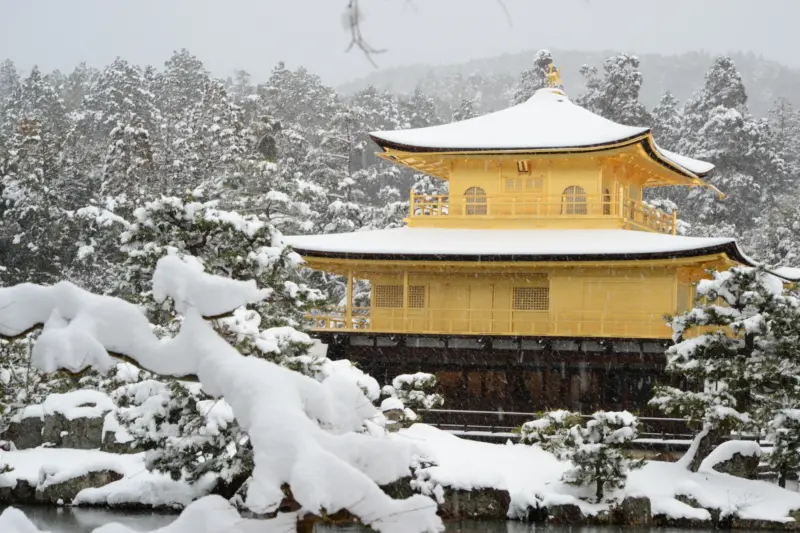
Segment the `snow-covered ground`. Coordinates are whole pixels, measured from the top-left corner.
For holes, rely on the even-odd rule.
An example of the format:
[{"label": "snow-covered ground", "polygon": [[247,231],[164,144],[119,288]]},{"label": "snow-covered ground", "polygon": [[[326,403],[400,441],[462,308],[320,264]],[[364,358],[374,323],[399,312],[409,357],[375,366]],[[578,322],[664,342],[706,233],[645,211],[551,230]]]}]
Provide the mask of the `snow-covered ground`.
[{"label": "snow-covered ground", "polygon": [[[396,438],[412,442],[423,460],[437,464],[425,469],[422,477],[428,480],[423,484],[432,495],[436,495],[436,484],[463,490],[486,488],[507,490],[511,498],[509,517],[524,517],[529,506],[575,503],[588,515],[608,508],[607,504],[593,504],[579,498],[591,496],[593,489],[569,486],[559,481],[568,464],[559,461],[552,455],[535,447],[512,443],[496,444],[465,440],[427,425],[418,424],[399,432]],[[723,515],[732,514],[740,518],[789,522],[788,512],[800,509],[800,493],[789,491],[767,482],[748,480],[709,470],[693,473],[677,463],[650,461],[642,469],[631,471],[626,487],[610,495],[619,500],[627,496],[647,496],[651,501],[652,513],[665,515],[672,518],[690,518],[710,520],[709,511],[692,507],[674,498],[680,496],[695,499],[702,507],[720,509]]]},{"label": "snow-covered ground", "polygon": [[191,487],[185,483],[173,481],[169,476],[150,472],[145,467],[144,453],[124,455],[108,453],[96,450],[59,449],[53,448],[38,448],[6,452],[0,452],[0,460],[13,468],[11,472],[0,475],[0,487],[14,487],[18,480],[26,480],[29,485],[42,489],[94,471],[109,470],[121,474],[123,478],[99,488],[82,489],[73,501],[74,505],[116,505],[137,504],[158,507],[184,507],[192,501],[206,493],[209,488],[201,484]]}]

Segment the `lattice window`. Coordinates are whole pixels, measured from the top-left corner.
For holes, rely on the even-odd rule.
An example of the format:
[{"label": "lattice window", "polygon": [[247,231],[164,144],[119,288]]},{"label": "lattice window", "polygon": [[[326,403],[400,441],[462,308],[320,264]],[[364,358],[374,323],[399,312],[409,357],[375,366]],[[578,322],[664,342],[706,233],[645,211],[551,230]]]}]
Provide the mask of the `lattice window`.
[{"label": "lattice window", "polygon": [[522,179],[506,178],[505,180],[504,187],[506,192],[513,192],[521,189],[522,183]]},{"label": "lattice window", "polygon": [[424,284],[419,286],[409,286],[408,301],[409,308],[424,308],[426,299],[425,288]]},{"label": "lattice window", "polygon": [[540,176],[536,178],[526,178],[525,183],[525,191],[537,191],[542,189],[543,180]]},{"label": "lattice window", "polygon": [[577,214],[586,214],[587,212],[586,204],[587,198],[585,190],[579,186],[570,186],[564,190],[562,197],[562,214],[566,214],[570,215]]},{"label": "lattice window", "polygon": [[529,174],[531,170],[530,161],[526,160],[518,160],[516,164],[517,164],[517,169],[519,174]]},{"label": "lattice window", "polygon": [[487,201],[484,189],[477,187],[472,187],[467,189],[464,195],[466,202],[466,215],[487,215]]},{"label": "lattice window", "polygon": [[536,311],[547,311],[549,308],[549,287],[514,287],[513,292],[513,310]]},{"label": "lattice window", "polygon": [[375,296],[374,296],[376,308],[403,308],[403,285],[375,285],[374,290]]},{"label": "lattice window", "polygon": [[[403,308],[403,285],[376,285],[374,289],[375,293],[375,308]],[[424,285],[418,286],[408,286],[408,302],[409,308],[424,308],[426,300],[426,289]]]}]

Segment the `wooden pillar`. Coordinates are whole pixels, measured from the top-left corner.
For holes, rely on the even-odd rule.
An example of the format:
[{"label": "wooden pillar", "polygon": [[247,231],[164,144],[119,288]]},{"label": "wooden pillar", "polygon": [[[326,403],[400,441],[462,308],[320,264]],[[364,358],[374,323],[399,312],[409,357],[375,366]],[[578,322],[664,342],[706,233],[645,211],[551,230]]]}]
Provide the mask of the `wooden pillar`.
[{"label": "wooden pillar", "polygon": [[409,289],[408,270],[404,270],[403,275],[403,331],[408,331],[408,318],[409,296]]},{"label": "wooden pillar", "polygon": [[672,234],[675,235],[677,234],[677,210],[673,210],[672,213]]},{"label": "wooden pillar", "polygon": [[347,277],[346,296],[345,319],[345,329],[352,329],[353,327],[352,315],[353,295],[353,272],[348,270]]},{"label": "wooden pillar", "polygon": [[592,202],[597,207],[599,207],[599,212],[596,214],[603,215],[604,213],[604,206],[605,198],[603,194],[603,168],[601,162],[598,172],[598,183],[597,194],[594,198],[599,198],[599,202]]},{"label": "wooden pillar", "polygon": [[625,219],[625,215],[624,211],[625,207],[624,202],[624,187],[621,186],[619,189],[619,201],[618,199],[619,207],[619,216],[620,216],[624,219]]},{"label": "wooden pillar", "polygon": [[[414,197],[415,195],[413,187],[411,189],[410,187],[409,206],[409,217],[413,217],[414,215]],[[424,215],[424,212],[420,214]],[[424,206],[423,209],[424,211]]]}]

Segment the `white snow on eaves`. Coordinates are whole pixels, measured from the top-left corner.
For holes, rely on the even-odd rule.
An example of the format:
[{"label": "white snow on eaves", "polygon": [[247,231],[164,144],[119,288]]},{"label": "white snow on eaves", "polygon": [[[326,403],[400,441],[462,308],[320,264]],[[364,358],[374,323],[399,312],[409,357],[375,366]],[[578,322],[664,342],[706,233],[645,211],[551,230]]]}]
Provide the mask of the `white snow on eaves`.
[{"label": "white snow on eaves", "polygon": [[779,277],[791,281],[800,281],[800,267],[790,267],[784,266],[782,267],[778,267],[770,270],[770,272]]},{"label": "white snow on eaves", "polygon": [[388,142],[423,148],[437,148],[447,150],[494,149],[501,150],[581,147],[612,143],[646,133],[650,128],[620,125],[573,104],[565,94],[551,89],[540,89],[526,102],[497,112],[458,122],[437,126],[404,130],[371,132],[373,136]]},{"label": "white snow on eaves", "polygon": [[654,143],[655,147],[661,155],[670,161],[687,170],[692,173],[700,175],[706,174],[715,168],[713,164],[678,154],[660,147]]},{"label": "white snow on eaves", "polygon": [[402,227],[382,230],[334,234],[284,237],[288,245],[305,252],[323,252],[384,255],[431,255],[510,256],[514,255],[549,256],[576,255],[613,255],[663,253],[695,250],[736,242],[730,238],[706,238],[679,236],[628,230],[498,230],[415,228]]}]

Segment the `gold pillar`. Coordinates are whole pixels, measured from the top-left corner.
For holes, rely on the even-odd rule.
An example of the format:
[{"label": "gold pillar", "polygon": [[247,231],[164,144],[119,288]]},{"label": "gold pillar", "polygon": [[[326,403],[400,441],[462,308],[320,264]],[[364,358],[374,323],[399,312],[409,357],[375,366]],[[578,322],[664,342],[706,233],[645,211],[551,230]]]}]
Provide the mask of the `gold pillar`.
[{"label": "gold pillar", "polygon": [[408,270],[404,270],[403,275],[403,331],[408,331],[407,323],[408,317],[409,297],[409,289]]},{"label": "gold pillar", "polygon": [[348,270],[347,277],[346,296],[345,319],[345,329],[352,329],[353,327],[352,313],[353,295],[353,272]]},{"label": "gold pillar", "polygon": [[677,234],[677,211],[673,209],[672,216],[672,234],[675,235]]}]

